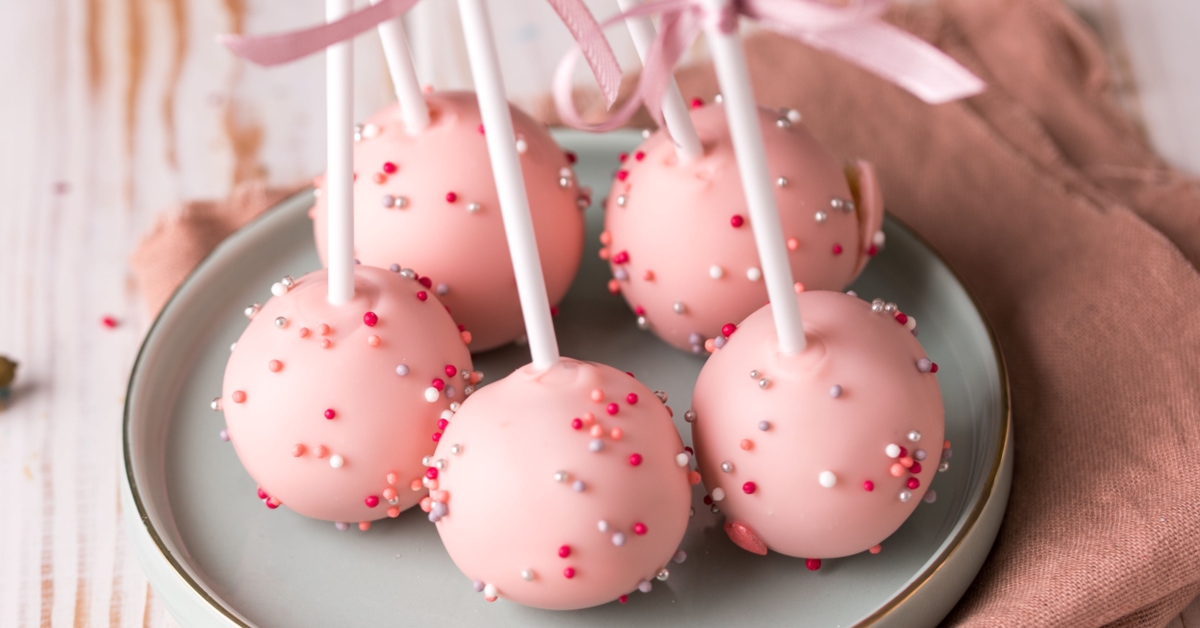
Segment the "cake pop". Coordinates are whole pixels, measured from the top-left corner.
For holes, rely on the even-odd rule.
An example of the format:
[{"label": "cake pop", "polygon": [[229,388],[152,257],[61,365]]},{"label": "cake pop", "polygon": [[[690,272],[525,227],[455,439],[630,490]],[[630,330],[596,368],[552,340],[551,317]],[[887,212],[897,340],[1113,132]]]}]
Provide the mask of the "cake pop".
[{"label": "cake pop", "polygon": [[[384,267],[399,264],[416,269],[431,282],[429,286],[450,309],[453,318],[473,332],[472,351],[479,352],[511,342],[522,334],[520,308],[485,142],[485,130],[474,95],[466,92],[434,92],[426,95],[430,124],[417,134],[406,131],[399,106],[392,105],[375,114],[359,127],[354,150],[355,257],[363,263]],[[515,146],[520,155],[550,302],[555,305],[562,299],[578,270],[583,250],[584,210],[590,203],[589,192],[579,186],[570,163],[573,156],[559,148],[544,126],[515,107],[509,107],[516,132]],[[311,212],[319,254],[325,258],[326,203],[320,196]],[[324,188],[324,178],[317,180],[318,191]]]},{"label": "cake pop", "polygon": [[[601,254],[611,266],[610,292],[620,292],[636,314],[639,327],[648,329],[674,347],[699,353],[719,334],[723,324],[740,321],[768,300],[761,269],[723,105],[716,104],[692,109],[691,120],[704,148],[702,155],[691,161],[681,160],[668,133],[661,128],[622,160],[608,196]],[[843,166],[803,127],[795,110],[776,111],[758,107],[757,120],[765,141],[769,172],[787,244],[787,258],[794,277],[808,289],[841,290],[851,282],[882,245],[883,201],[872,165],[860,159]]]},{"label": "cake pop", "polygon": [[736,326],[726,329],[728,341],[709,357],[701,372],[693,396],[693,410],[689,415],[698,466],[714,506],[726,515],[725,531],[740,547],[762,555],[771,550],[791,556],[816,559],[845,556],[872,549],[898,529],[920,502],[937,470],[943,446],[944,412],[934,364],[914,337],[915,320],[880,300],[870,303],[840,292],[816,291],[796,296],[804,316],[805,350],[792,356],[778,351],[772,311],[765,306]]},{"label": "cake pop", "polygon": [[301,515],[338,522],[365,522],[399,514],[423,497],[421,458],[432,452],[451,407],[464,399],[478,381],[464,339],[438,299],[419,283],[410,269],[398,273],[361,265],[354,272],[354,295],[350,303],[334,306],[326,300],[327,271],[316,271],[294,281],[286,278],[273,286],[274,298],[246,309],[251,322],[233,347],[225,372],[222,396],[213,405],[225,412],[226,434],[269,508],[284,505]]}]

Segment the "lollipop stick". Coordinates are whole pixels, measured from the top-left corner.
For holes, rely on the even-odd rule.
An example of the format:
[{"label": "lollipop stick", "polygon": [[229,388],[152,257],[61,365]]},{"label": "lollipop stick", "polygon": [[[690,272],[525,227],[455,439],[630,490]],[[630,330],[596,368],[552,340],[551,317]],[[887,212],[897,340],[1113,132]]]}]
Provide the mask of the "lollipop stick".
[{"label": "lollipop stick", "polygon": [[[353,197],[352,132],[353,127],[352,42],[345,41],[329,47],[326,52],[327,104],[327,180],[326,191],[329,214],[328,225],[328,301],[334,305],[343,305],[354,297],[353,217],[352,212]],[[331,22],[350,13],[353,7],[353,0],[326,0],[326,20]]]},{"label": "lollipop stick", "polygon": [[732,23],[717,18],[730,7],[732,0],[704,0],[708,15],[706,29],[711,54],[722,91],[737,163],[743,184],[754,234],[782,354],[795,354],[803,351],[806,345],[800,313],[793,287],[794,282],[787,256],[787,252],[778,211],[770,179],[757,110],[749,80],[743,47],[736,29],[736,12],[727,14]]},{"label": "lollipop stick", "polygon": [[[429,111],[417,77],[402,17],[396,17],[379,24],[378,29],[390,75],[400,107],[406,131],[411,135],[418,134],[430,124]],[[378,4],[384,0],[371,0],[371,4]]]},{"label": "lollipop stick", "polygon": [[483,0],[458,0],[468,55],[484,125],[486,142],[497,188],[503,221],[514,268],[518,292],[534,367],[539,370],[550,368],[558,362],[559,354],[540,262],[508,104],[502,80],[494,41]]},{"label": "lollipop stick", "polygon": [[[662,103],[662,109],[665,125],[676,146],[676,150],[681,162],[687,163],[701,156],[703,149],[676,81],[672,77]],[[627,20],[627,26],[640,59],[645,64],[656,35],[654,26],[649,17],[638,17]],[[640,5],[642,0],[617,0],[621,11],[628,11]]]}]

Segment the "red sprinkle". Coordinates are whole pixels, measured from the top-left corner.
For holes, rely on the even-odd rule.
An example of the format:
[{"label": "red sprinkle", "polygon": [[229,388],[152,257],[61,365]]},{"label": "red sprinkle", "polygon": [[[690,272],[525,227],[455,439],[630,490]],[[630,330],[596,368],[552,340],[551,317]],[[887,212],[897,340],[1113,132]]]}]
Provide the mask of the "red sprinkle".
[{"label": "red sprinkle", "polygon": [[428,277],[420,277],[416,279],[421,285],[427,289],[432,288],[432,280]]},{"label": "red sprinkle", "polygon": [[571,427],[576,430],[580,430],[583,426],[583,421],[579,418],[574,418],[571,422]]},{"label": "red sprinkle", "polygon": [[458,374],[458,369],[453,365],[448,364],[444,367],[444,371],[447,377],[453,377]]},{"label": "red sprinkle", "polygon": [[620,152],[622,153],[619,153],[618,158],[619,162],[624,163],[628,158],[628,153],[624,152]]},{"label": "red sprinkle", "polygon": [[614,415],[618,413],[619,409],[618,404],[614,403],[609,403],[606,407],[606,412],[610,415]]},{"label": "red sprinkle", "polygon": [[565,151],[566,158],[569,163],[573,164],[577,162],[577,156],[574,152],[570,151]]},{"label": "red sprinkle", "polygon": [[868,492],[872,492],[875,487],[873,481],[867,480],[863,482],[863,489]]},{"label": "red sprinkle", "polygon": [[374,312],[368,311],[363,316],[363,322],[366,326],[370,327],[374,327],[378,322],[378,316]]},{"label": "red sprinkle", "polygon": [[279,507],[280,503],[275,501],[269,500],[269,498],[266,502],[266,506],[270,509],[275,509]]},{"label": "red sprinkle", "polygon": [[627,404],[632,405],[636,405],[639,399],[638,395],[635,393],[629,393],[626,397]]},{"label": "red sprinkle", "polygon": [[455,192],[452,191],[447,193],[445,197],[446,201],[450,203],[454,203],[458,198]]},{"label": "red sprinkle", "polygon": [[437,422],[437,430],[445,430],[448,425],[448,419],[440,418]]},{"label": "red sprinkle", "polygon": [[618,599],[619,603],[623,604],[627,603],[628,599],[628,595],[620,595]]},{"label": "red sprinkle", "polygon": [[644,535],[648,530],[647,526],[641,522],[636,522],[633,527],[633,531],[638,535]]},{"label": "red sprinkle", "polygon": [[898,458],[903,458],[907,456],[908,455],[908,451],[905,447],[901,446],[899,448],[899,453],[900,451]]},{"label": "red sprinkle", "polygon": [[933,373],[937,373],[939,369],[937,363],[932,363],[931,366],[930,372]]},{"label": "red sprinkle", "polygon": [[726,337],[730,337],[737,329],[737,325],[730,323],[728,323],[722,326],[721,331],[722,335]]},{"label": "red sprinkle", "polygon": [[645,315],[646,312],[643,306],[637,305],[639,306],[635,306],[634,310],[636,315],[641,316]]},{"label": "red sprinkle", "polygon": [[418,291],[416,294],[417,299],[421,301],[426,301],[428,297],[427,293],[424,291]]},{"label": "red sprinkle", "polygon": [[757,488],[756,484],[753,482],[747,482],[742,485],[742,489],[744,493],[748,494],[752,494],[756,492]]},{"label": "red sprinkle", "polygon": [[815,559],[811,558],[805,560],[805,564],[807,568],[811,571],[815,571],[820,569],[822,564],[820,559]]},{"label": "red sprinkle", "polygon": [[692,447],[690,446],[685,446],[683,450],[689,454],[689,455],[694,456],[694,451]]},{"label": "red sprinkle", "polygon": [[569,545],[562,545],[558,550],[558,554],[561,558],[565,558],[569,557],[571,553],[571,549]]},{"label": "red sprinkle", "polygon": [[621,169],[616,172],[616,178],[621,181],[625,181],[629,175],[628,171]]},{"label": "red sprinkle", "polygon": [[445,387],[445,382],[440,378],[434,378],[430,385],[439,391],[443,391]]},{"label": "red sprinkle", "polygon": [[706,505],[710,505],[713,504],[713,500],[711,496],[706,494],[703,499],[703,503]]},{"label": "red sprinkle", "polygon": [[921,464],[915,460],[912,465],[909,469],[909,472],[913,474],[918,474],[921,472],[922,468]]},{"label": "red sprinkle", "polygon": [[431,479],[438,479],[438,469],[435,467],[428,467],[425,473],[426,478]]},{"label": "red sprinkle", "polygon": [[641,161],[645,158],[645,154],[644,152],[640,150],[636,152],[634,156],[636,161]]},{"label": "red sprinkle", "polygon": [[398,168],[393,162],[384,162],[382,166],[383,172],[387,174],[392,174],[396,172]]},{"label": "red sprinkle", "polygon": [[735,228],[740,228],[745,222],[744,218],[740,215],[734,215],[731,217],[730,222],[731,226]]},{"label": "red sprinkle", "polygon": [[919,488],[920,484],[919,479],[915,477],[910,477],[906,482],[907,488],[914,490]]},{"label": "red sprinkle", "polygon": [[335,419],[336,415],[335,410],[331,409],[326,409],[324,412],[324,417],[329,420]]},{"label": "red sprinkle", "polygon": [[867,255],[871,257],[877,255],[878,251],[877,246],[872,244],[868,247],[867,251]]},{"label": "red sprinkle", "polygon": [[906,324],[908,320],[908,316],[902,312],[897,312],[894,317],[896,321],[900,324]]},{"label": "red sprinkle", "polygon": [[575,576],[575,569],[571,567],[566,567],[563,572],[564,577],[570,579]]},{"label": "red sprinkle", "polygon": [[640,465],[644,458],[639,453],[635,453],[630,455],[629,462],[632,466],[636,466]]},{"label": "red sprinkle", "polygon": [[379,496],[372,495],[367,497],[364,501],[367,507],[371,508],[375,508],[379,503]]},{"label": "red sprinkle", "polygon": [[695,109],[700,108],[704,106],[704,101],[698,97],[691,99],[690,104],[691,108]]},{"label": "red sprinkle", "polygon": [[832,248],[832,251],[834,255],[840,255],[843,251],[843,247],[839,244],[834,244]]},{"label": "red sprinkle", "polygon": [[104,327],[108,329],[114,329],[118,326],[118,322],[116,318],[107,314],[106,316],[102,317],[101,322]]},{"label": "red sprinkle", "polygon": [[550,308],[550,312],[552,317],[557,317],[559,313],[559,309],[556,305],[552,305]]}]

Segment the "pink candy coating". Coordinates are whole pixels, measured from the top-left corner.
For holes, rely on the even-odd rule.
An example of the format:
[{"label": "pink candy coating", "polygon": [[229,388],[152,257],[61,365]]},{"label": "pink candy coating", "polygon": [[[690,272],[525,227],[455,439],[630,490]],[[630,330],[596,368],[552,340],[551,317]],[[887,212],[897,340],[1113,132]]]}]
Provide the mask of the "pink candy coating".
[{"label": "pink candy coating", "polygon": [[[748,213],[722,106],[713,105],[690,111],[705,150],[703,157],[681,166],[670,138],[660,130],[638,147],[644,159],[626,162],[609,192],[605,226],[615,287],[661,339],[683,350],[701,351],[706,341],[720,334],[723,325],[741,320],[768,301],[752,230],[744,227]],[[799,124],[778,128],[780,113],[760,107],[759,116],[773,183],[785,177],[786,183],[774,187],[785,237],[795,241],[788,254],[795,280],[812,290],[839,290],[849,284],[865,266],[873,238],[882,225],[883,205],[872,165],[858,160],[844,167]],[[832,206],[833,199],[853,200],[857,211],[843,211]]]},{"label": "pink candy coating", "polygon": [[[446,461],[438,480],[447,497],[447,513],[437,521],[438,531],[453,561],[469,579],[495,586],[500,596],[524,605],[550,609],[578,609],[606,603],[632,591],[669,564],[682,539],[690,515],[688,469],[675,463],[684,446],[664,405],[646,402],[624,407],[616,419],[603,412],[604,404],[633,392],[647,400],[656,398],[643,384],[612,367],[565,359],[542,373],[525,366],[504,379],[482,388],[464,403],[451,422],[433,458]],[[597,439],[572,427],[572,418],[592,412],[594,423],[608,429],[620,421],[624,433],[622,440]],[[592,390],[603,390],[606,397],[594,402]],[[633,454],[642,457],[639,466],[628,463]],[[594,439],[604,443],[598,451],[589,448]],[[572,574],[564,571],[565,556]]]},{"label": "pink candy coating", "polygon": [[[725,496],[716,505],[726,515],[727,531],[739,546],[758,549],[759,545],[787,555],[806,558],[835,558],[868,550],[895,532],[919,504],[936,471],[936,465],[906,469],[886,452],[891,444],[939,455],[944,435],[944,408],[936,376],[918,371],[917,360],[927,357],[915,337],[888,314],[872,312],[870,304],[843,293],[822,291],[797,294],[809,347],[793,357],[779,354],[771,310],[765,306],[739,324],[737,333],[706,361],[692,397],[697,419],[691,424],[698,465],[709,493],[721,488]],[[738,443],[754,434],[753,448],[745,449]],[[763,419],[770,422],[769,432],[756,428]],[[732,472],[722,471],[724,461],[732,463]],[[842,392],[836,397],[829,393],[835,384]],[[898,477],[891,474],[893,464],[901,468]]]},{"label": "pink candy coating", "polygon": [[[343,306],[331,306],[327,301],[327,272],[322,270],[301,277],[287,293],[266,302],[250,322],[229,357],[224,376],[224,396],[246,390],[243,403],[223,405],[228,434],[246,470],[267,493],[298,514],[331,521],[362,522],[387,516],[383,509],[372,508],[363,497],[386,493],[391,478],[405,485],[425,472],[419,461],[435,448],[428,436],[435,431],[437,420],[453,401],[462,401],[464,384],[459,386],[453,399],[442,393],[433,403],[425,398],[428,379],[450,363],[470,368],[470,356],[453,321],[438,301],[421,302],[411,297],[420,284],[386,270],[361,265],[354,268],[355,299]],[[290,325],[321,329],[333,343],[324,349],[316,336],[304,337],[276,326],[276,318],[284,317]],[[403,509],[415,504],[423,494],[403,489],[392,507]],[[261,368],[264,359],[280,358],[288,367],[275,374]],[[385,339],[381,347],[371,348],[364,339],[373,334]],[[369,310],[377,315],[376,325],[368,327],[362,318]],[[407,364],[409,376],[397,376],[396,367]]]},{"label": "pink candy coating", "polygon": [[[365,123],[377,132],[356,142],[354,152],[355,256],[364,264],[385,267],[398,263],[432,279],[432,285],[449,288],[437,294],[456,320],[472,332],[471,350],[477,352],[506,344],[524,333],[514,277],[484,136],[478,132],[481,119],[474,93],[436,92],[427,95],[432,120],[430,128],[414,136],[406,132],[396,104],[377,112]],[[563,298],[578,269],[583,249],[584,217],[576,202],[581,193],[572,173],[561,186],[562,168],[570,168],[568,158],[543,126],[518,109],[512,108],[515,133],[525,149],[520,158],[550,303],[555,304]],[[311,213],[318,252],[325,261],[327,210],[325,197],[320,195]],[[395,200],[390,208],[383,205],[385,197]],[[379,183],[371,174],[387,173]]]}]

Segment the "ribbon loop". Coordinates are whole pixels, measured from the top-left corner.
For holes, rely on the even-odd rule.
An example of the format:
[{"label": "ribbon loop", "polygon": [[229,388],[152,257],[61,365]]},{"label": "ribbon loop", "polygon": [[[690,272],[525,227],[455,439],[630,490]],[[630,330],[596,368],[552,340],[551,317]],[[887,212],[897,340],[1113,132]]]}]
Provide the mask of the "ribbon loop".
[{"label": "ribbon loop", "polygon": [[[323,50],[334,44],[350,39],[388,20],[403,15],[420,0],[383,0],[332,22],[294,31],[261,36],[221,35],[217,40],[238,56],[258,65],[269,66],[287,63]],[[581,50],[609,105],[615,101],[621,80],[621,69],[607,40],[603,37],[600,26],[582,0],[546,0],[576,41],[576,50]]]},{"label": "ribbon loop", "polygon": [[662,0],[641,5],[604,21],[600,28],[635,17],[660,15],[660,29],[643,66],[643,72],[632,98],[604,122],[589,125],[580,118],[571,97],[571,78],[579,51],[576,47],[562,59],[555,77],[554,96],[561,117],[569,125],[590,131],[604,131],[622,127],[643,105],[661,128],[663,124],[661,105],[673,70],[687,49],[703,30],[706,19],[717,20],[721,29],[736,29],[737,17],[743,16],[757,21],[760,25],[813,47],[836,55],[877,75],[908,91],[927,103],[938,104],[978,94],[986,87],[982,81],[952,58],[927,42],[881,20],[891,0],[858,0],[845,8],[816,0],[733,0],[720,14],[712,15],[701,0]]}]

